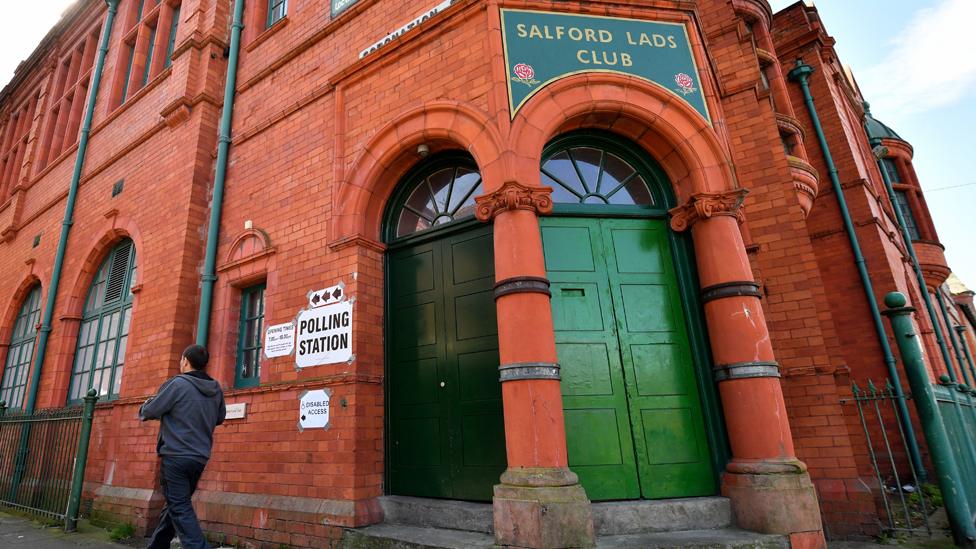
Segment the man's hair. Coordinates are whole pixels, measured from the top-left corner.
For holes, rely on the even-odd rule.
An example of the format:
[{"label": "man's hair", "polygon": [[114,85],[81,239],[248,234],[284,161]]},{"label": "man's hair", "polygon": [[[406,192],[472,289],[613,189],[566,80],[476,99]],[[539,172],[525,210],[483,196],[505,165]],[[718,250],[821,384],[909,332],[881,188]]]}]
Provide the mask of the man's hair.
[{"label": "man's hair", "polygon": [[202,370],[206,369],[209,359],[209,354],[206,348],[200,345],[194,344],[187,347],[182,353],[182,357],[186,358],[193,369],[198,370]]}]

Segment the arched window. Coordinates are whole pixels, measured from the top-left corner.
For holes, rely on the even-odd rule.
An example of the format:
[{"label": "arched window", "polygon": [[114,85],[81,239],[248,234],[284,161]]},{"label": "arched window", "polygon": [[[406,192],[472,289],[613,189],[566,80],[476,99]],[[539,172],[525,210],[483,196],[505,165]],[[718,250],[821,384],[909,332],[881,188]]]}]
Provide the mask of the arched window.
[{"label": "arched window", "polygon": [[653,169],[649,166],[644,166],[639,156],[612,137],[596,133],[582,133],[563,137],[556,140],[545,149],[541,169],[541,184],[553,187],[552,199],[555,204],[572,204],[621,206],[664,207],[660,197],[655,197],[651,181],[647,181],[641,172],[652,173]]},{"label": "arched window", "polygon": [[95,388],[101,398],[116,398],[119,392],[131,319],[132,297],[131,287],[136,273],[136,255],[132,241],[127,239],[115,246],[102,263],[88,291],[79,333],[68,398],[69,404],[80,402],[90,388]]},{"label": "arched window", "polygon": [[483,193],[481,176],[473,159],[456,154],[448,154],[424,163],[406,178],[408,182],[393,201],[394,209],[391,221],[391,230],[388,239],[400,238],[438,226],[474,216],[475,207],[475,197]]},{"label": "arched window", "polygon": [[5,401],[9,409],[17,409],[23,407],[30,365],[33,355],[36,332],[35,328],[39,320],[41,301],[41,290],[39,285],[33,288],[23,302],[15,321],[0,386],[0,401]]}]

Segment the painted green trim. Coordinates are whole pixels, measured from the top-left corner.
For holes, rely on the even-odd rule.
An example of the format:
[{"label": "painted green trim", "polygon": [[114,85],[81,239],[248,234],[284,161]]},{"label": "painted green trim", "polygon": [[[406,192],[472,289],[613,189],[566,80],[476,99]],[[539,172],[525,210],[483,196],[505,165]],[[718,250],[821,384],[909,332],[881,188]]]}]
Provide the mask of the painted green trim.
[{"label": "painted green trim", "polygon": [[22,357],[25,348],[31,348],[31,356],[37,336],[35,326],[40,315],[41,297],[41,284],[35,284],[23,301],[15,319],[0,383],[0,401],[5,401],[9,408],[23,409],[27,385],[27,371],[30,367],[32,356]]},{"label": "painted green trim", "polygon": [[815,70],[798,59],[795,68],[788,73],[789,80],[800,82],[804,99],[828,172],[861,283],[871,314],[877,338],[882,350],[884,361],[895,392],[899,419],[904,431],[911,460],[921,479],[926,478],[926,473],[904,394],[896,361],[891,349],[880,314],[873,287],[860,246],[841,183],[814,102],[809,86],[808,80]]},{"label": "painted green trim", "polygon": [[174,49],[178,28],[181,6],[177,6],[173,10],[172,18],[164,64],[164,68],[169,68],[172,63],[172,56]]},{"label": "painted green trim", "polygon": [[[260,385],[261,356],[263,348],[263,340],[261,336],[263,332],[265,309],[265,296],[266,284],[262,283],[245,289],[241,293],[241,305],[238,326],[238,339],[236,348],[235,383],[236,388],[254,387]],[[258,352],[257,361],[257,368],[253,376],[244,378],[242,374],[245,352],[254,350]],[[257,321],[258,346],[247,346],[245,339],[247,324],[252,321]],[[250,295],[260,293],[260,310],[257,314],[248,307]]]},{"label": "painted green trim", "polygon": [[[707,334],[702,304],[700,298],[698,276],[693,243],[689,233],[676,233],[668,227],[672,259],[676,272],[681,299],[684,307],[686,328],[697,373],[696,377],[710,450],[717,482],[721,473],[732,457],[716,382],[712,373],[713,358]],[[668,219],[668,210],[678,204],[670,181],[665,172],[650,155],[633,143],[608,132],[593,130],[579,130],[556,138],[544,148],[542,158],[546,159],[566,147],[584,145],[602,147],[632,164],[646,179],[657,207],[579,204],[555,204],[552,215],[557,216],[647,218],[652,219]]]},{"label": "painted green trim", "polygon": [[[269,28],[282,19],[287,15],[287,0],[267,0],[268,7],[267,8],[267,15],[265,29]],[[280,14],[276,14],[276,10],[281,6]]]},{"label": "painted green trim", "polygon": [[198,317],[196,343],[205,347],[208,343],[214,286],[217,279],[215,268],[224,191],[231,139],[232,119],[236,86],[238,61],[243,23],[244,0],[235,0],[233,22],[231,26],[231,32],[227,73],[224,92],[222,112],[219,129],[218,148],[207,238],[204,267],[201,277],[201,296]]},{"label": "painted green trim", "polygon": [[108,44],[117,11],[119,0],[107,0],[107,16],[92,77],[86,111],[81,129],[74,169],[67,196],[65,210],[50,283],[39,335],[25,412],[32,413],[35,408],[42,368],[46,354],[47,344],[52,330],[51,325],[71,226],[73,225],[73,215],[80,179],[86,156],[94,109],[103,73],[105,58],[108,51]]},{"label": "painted green trim", "polygon": [[[971,547],[976,537],[976,529],[967,499],[965,486],[961,486],[962,479],[936,399],[936,392],[929,380],[918,335],[914,328],[911,314],[915,309],[906,306],[907,300],[904,295],[893,291],[885,297],[886,311],[900,352],[919,417],[941,491],[945,500],[947,513],[956,543],[963,547]],[[950,398],[958,405],[955,395],[951,393]]]},{"label": "painted green trim", "polygon": [[95,405],[98,400],[97,392],[93,389],[88,391],[83,400],[84,406],[79,437],[79,442],[75,458],[68,504],[65,516],[64,528],[66,532],[74,532],[77,528],[77,524],[80,507],[91,434]]}]

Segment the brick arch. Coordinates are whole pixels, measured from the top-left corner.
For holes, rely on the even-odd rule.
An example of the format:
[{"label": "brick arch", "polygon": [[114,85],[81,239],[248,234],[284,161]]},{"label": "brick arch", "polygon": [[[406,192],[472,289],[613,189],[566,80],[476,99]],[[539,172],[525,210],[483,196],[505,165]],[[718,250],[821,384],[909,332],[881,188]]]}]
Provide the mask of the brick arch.
[{"label": "brick arch", "polygon": [[485,181],[500,181],[507,155],[503,154],[502,139],[496,127],[487,114],[466,103],[455,101],[435,101],[403,114],[377,132],[367,144],[349,171],[346,180],[340,183],[335,199],[331,243],[359,236],[375,240],[379,237],[383,211],[387,200],[404,174],[420,160],[416,152],[418,144],[427,144],[433,152],[451,149],[462,149],[472,153]]},{"label": "brick arch", "polygon": [[[7,305],[2,309],[3,315],[0,319],[0,372],[1,374],[6,357],[6,349],[12,335],[13,327],[17,314],[31,290],[36,286],[42,285],[40,279],[32,273],[23,278],[11,295]],[[41,305],[43,310],[44,301],[43,288],[41,288],[42,294]]]},{"label": "brick arch", "polygon": [[236,237],[225,258],[226,263],[242,261],[252,257],[260,255],[272,249],[270,238],[262,229],[246,229]]},{"label": "brick arch", "polygon": [[84,303],[90,286],[101,263],[116,244],[125,238],[132,240],[136,250],[136,280],[133,286],[141,286],[145,271],[142,267],[143,258],[140,254],[143,250],[141,234],[135,224],[128,218],[115,216],[110,219],[106,225],[93,232],[93,236],[82,249],[88,250],[75,277],[71,290],[65,302],[60,308],[64,315],[80,317],[83,313]]},{"label": "brick arch", "polygon": [[551,84],[531,98],[520,110],[513,121],[510,137],[511,148],[519,153],[514,175],[516,179],[534,185],[540,185],[539,167],[543,148],[551,139],[570,130],[587,128],[607,130],[634,141],[654,157],[668,175],[680,204],[694,193],[726,191],[737,188],[729,160],[719,137],[712,127],[695,109],[672,93],[657,85],[638,78],[611,73],[587,73],[569,77]]}]

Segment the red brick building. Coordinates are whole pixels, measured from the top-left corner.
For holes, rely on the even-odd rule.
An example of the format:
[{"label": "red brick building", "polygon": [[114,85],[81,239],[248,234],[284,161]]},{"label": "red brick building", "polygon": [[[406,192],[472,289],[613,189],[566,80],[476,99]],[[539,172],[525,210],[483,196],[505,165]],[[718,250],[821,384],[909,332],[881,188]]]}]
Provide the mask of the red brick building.
[{"label": "red brick building", "polygon": [[[816,9],[798,3],[774,15],[765,0],[612,1],[457,0],[427,5],[378,0],[77,0],[0,93],[0,334],[1,396],[13,410],[73,406],[92,387],[100,394],[85,484],[94,517],[150,529],[161,505],[153,425],[138,422],[137,407],[178,369],[179,352],[196,339],[212,349],[210,373],[224,385],[227,402],[246,407],[217,430],[214,453],[195,500],[206,530],[218,538],[267,546],[325,547],[356,539],[348,530],[393,520],[389,496],[438,499],[448,510],[489,514],[480,535],[521,547],[587,547],[597,535],[632,533],[607,529],[608,501],[625,500],[654,523],[654,500],[695,497],[732,515],[723,523],[693,518],[691,529],[727,526],[782,536],[795,546],[822,547],[824,538],[877,534],[881,512],[863,433],[849,404],[850,384],[889,376],[821,149],[794,68],[799,58],[814,71],[806,77],[877,297],[898,289],[917,305],[923,292],[941,288],[949,272],[911,163],[912,145],[865,113],[862,94],[838,60]],[[315,327],[315,291],[341,283],[341,301],[352,309],[348,347],[332,324]],[[908,219],[928,289],[919,288],[872,147],[881,141],[899,207]],[[328,429],[299,429],[300,396],[324,388],[330,396]],[[269,359],[263,346],[266,327],[296,323],[297,349]],[[971,295],[940,291],[968,344],[973,343]],[[928,315],[917,313],[933,379],[946,372]]]}]

